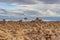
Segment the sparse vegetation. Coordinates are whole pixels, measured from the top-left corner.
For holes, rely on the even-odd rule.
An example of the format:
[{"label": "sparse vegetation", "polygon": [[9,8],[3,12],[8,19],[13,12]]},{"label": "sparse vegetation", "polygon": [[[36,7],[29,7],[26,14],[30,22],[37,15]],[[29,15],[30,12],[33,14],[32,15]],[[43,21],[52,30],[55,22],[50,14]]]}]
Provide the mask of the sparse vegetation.
[{"label": "sparse vegetation", "polygon": [[[0,21],[0,40],[60,40],[60,20],[59,22],[57,21],[48,21],[48,22],[40,20],[39,18],[35,18],[37,19],[30,22],[22,22],[21,20],[17,21],[12,21],[14,22],[8,21],[9,22],[5,21],[5,19],[2,21]],[[24,19],[27,20],[27,18]],[[21,22],[21,23],[20,24],[20,22]],[[3,35],[4,35],[4,36],[3,37]]]},{"label": "sparse vegetation", "polygon": [[27,20],[27,17],[25,17],[24,20]]}]

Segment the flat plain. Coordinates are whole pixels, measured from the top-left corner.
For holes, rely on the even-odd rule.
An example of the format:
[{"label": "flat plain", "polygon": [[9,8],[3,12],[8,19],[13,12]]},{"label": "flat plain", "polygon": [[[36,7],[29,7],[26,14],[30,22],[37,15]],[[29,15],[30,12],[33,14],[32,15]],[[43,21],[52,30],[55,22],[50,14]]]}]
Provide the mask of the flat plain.
[{"label": "flat plain", "polygon": [[46,21],[40,20],[26,21],[27,22],[23,21],[8,21],[2,20],[4,21],[0,21],[0,40],[60,40],[60,21]]}]

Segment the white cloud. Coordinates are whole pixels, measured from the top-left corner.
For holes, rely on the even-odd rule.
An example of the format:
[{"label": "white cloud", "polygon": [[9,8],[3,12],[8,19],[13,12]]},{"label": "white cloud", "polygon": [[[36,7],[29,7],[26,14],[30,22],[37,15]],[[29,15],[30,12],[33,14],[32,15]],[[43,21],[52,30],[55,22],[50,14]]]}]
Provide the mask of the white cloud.
[{"label": "white cloud", "polygon": [[[60,4],[45,4],[41,2],[35,1],[38,3],[34,4],[24,4],[12,3],[11,5],[17,6],[16,7],[16,9],[8,10],[10,9],[5,10],[9,13],[8,14],[4,16],[8,16],[20,17],[21,15],[21,13],[23,17],[27,16],[31,17],[29,16],[34,17],[60,17],[60,13],[55,12],[58,10],[56,9],[60,9]],[[33,11],[30,16],[29,14],[30,12],[27,11]],[[25,13],[25,11],[28,12],[28,13]],[[32,13],[35,12],[35,14]],[[5,14],[0,14],[3,15]],[[53,11],[52,12],[52,10],[53,10]],[[26,14],[27,14],[27,15],[26,16]],[[32,14],[33,14],[33,15],[32,16]],[[20,15],[20,16],[19,16],[19,15]]]},{"label": "white cloud", "polygon": [[[24,16],[26,16],[37,17],[37,16],[40,17],[60,17],[60,14],[55,11],[51,11],[54,10],[60,9],[60,6],[55,4],[42,4],[38,3],[40,4],[30,5],[16,5],[17,8],[13,10],[11,10],[9,11],[15,15],[16,13],[17,15],[21,14],[28,14]],[[36,13],[33,15],[28,15],[30,14],[25,13],[25,11],[29,13],[28,10],[31,11],[35,11]],[[32,12],[32,13],[33,13],[34,12]]]},{"label": "white cloud", "polygon": [[43,15],[47,17],[60,17],[60,15],[57,13],[50,10],[48,10],[44,12]]}]

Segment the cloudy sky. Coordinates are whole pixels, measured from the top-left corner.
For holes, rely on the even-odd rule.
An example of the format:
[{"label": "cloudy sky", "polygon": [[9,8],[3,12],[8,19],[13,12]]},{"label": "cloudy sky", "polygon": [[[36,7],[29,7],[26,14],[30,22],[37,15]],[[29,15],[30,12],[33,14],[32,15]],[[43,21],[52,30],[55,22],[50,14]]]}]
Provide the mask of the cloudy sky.
[{"label": "cloudy sky", "polygon": [[45,20],[60,20],[59,18],[60,16],[60,0],[0,0],[0,19],[12,20],[16,20],[23,19],[25,17],[26,17],[30,20],[37,17],[41,18]]}]

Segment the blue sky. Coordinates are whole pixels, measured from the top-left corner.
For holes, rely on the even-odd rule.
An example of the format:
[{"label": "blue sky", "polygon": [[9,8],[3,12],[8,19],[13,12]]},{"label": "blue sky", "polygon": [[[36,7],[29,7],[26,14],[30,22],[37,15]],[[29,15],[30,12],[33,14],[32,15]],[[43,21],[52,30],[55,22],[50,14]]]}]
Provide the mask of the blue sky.
[{"label": "blue sky", "polygon": [[15,9],[16,7],[16,6],[5,3],[0,3],[0,8],[11,9]]},{"label": "blue sky", "polygon": [[38,17],[44,20],[55,20],[59,21],[60,19],[60,0],[0,0],[0,20],[4,19],[9,20],[18,20],[22,19],[22,21],[24,17],[27,17],[29,21],[30,20],[31,20],[37,17]]}]

